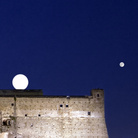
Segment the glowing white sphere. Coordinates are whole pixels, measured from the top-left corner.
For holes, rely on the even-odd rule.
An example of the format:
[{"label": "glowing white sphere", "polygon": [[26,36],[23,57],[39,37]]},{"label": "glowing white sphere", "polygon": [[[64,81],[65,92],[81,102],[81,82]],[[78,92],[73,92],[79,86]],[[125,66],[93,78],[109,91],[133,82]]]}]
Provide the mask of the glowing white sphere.
[{"label": "glowing white sphere", "polygon": [[125,63],[124,65],[124,62],[120,62],[119,66],[120,64],[120,67],[124,67]]},{"label": "glowing white sphere", "polygon": [[29,83],[28,79],[25,75],[21,74],[19,74],[15,76],[12,81],[12,84],[15,89],[22,89],[22,90],[26,89]]}]

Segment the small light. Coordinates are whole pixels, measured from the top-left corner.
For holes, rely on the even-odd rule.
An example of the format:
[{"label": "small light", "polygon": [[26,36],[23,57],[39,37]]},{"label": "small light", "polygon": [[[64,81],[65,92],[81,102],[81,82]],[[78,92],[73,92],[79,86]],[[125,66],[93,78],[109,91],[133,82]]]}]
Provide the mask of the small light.
[{"label": "small light", "polygon": [[120,67],[124,67],[125,63],[124,65],[124,62],[120,62],[119,66],[120,64]]}]

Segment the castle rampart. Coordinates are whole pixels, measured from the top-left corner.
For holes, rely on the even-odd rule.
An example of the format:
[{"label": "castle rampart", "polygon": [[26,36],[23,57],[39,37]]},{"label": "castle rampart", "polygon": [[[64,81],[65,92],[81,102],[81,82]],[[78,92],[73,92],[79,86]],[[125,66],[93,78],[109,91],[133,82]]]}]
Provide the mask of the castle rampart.
[{"label": "castle rampart", "polygon": [[3,132],[7,132],[9,138],[33,138],[73,138],[108,138],[107,130],[105,121],[104,112],[104,94],[103,90],[99,89],[94,89],[96,90],[92,90],[92,96],[82,96],[78,97],[70,96],[44,96],[39,93],[39,95],[33,95],[33,92],[30,96],[28,95],[18,95],[17,92],[0,97],[0,129],[1,133]]}]

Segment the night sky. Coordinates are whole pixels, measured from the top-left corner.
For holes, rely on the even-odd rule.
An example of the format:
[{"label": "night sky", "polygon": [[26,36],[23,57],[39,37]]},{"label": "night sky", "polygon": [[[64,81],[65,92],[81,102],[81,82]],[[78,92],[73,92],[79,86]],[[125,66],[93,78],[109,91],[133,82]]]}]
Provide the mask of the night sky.
[{"label": "night sky", "polygon": [[[18,74],[23,74],[27,76],[29,80],[29,85],[26,89],[43,89],[44,95],[90,95],[90,90],[98,88],[104,89],[105,93],[105,115],[109,138],[138,138],[138,55],[138,0],[0,0],[0,79],[0,89],[13,89],[12,82],[13,77]],[[122,68],[118,65],[122,60],[126,65]]]}]

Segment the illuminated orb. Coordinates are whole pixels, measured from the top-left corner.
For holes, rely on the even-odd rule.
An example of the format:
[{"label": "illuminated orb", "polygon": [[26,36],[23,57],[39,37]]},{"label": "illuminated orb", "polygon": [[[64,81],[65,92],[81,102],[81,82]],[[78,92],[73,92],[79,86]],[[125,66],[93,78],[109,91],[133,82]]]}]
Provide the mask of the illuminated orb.
[{"label": "illuminated orb", "polygon": [[124,62],[120,62],[119,66],[120,64],[120,67],[124,67],[125,63],[124,65]]},{"label": "illuminated orb", "polygon": [[19,74],[15,76],[12,81],[12,84],[15,89],[22,89],[22,90],[26,89],[29,83],[28,79],[25,75],[21,74]]}]

